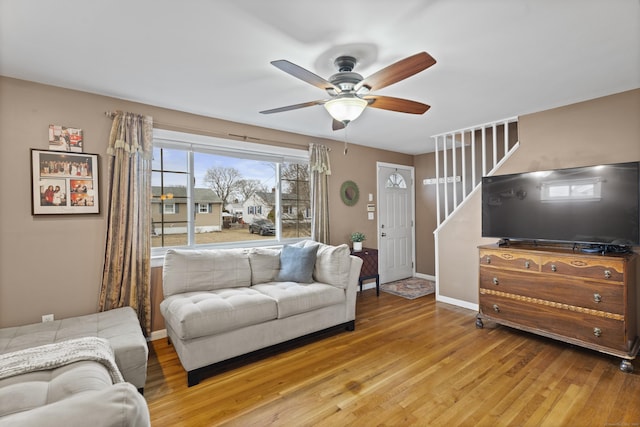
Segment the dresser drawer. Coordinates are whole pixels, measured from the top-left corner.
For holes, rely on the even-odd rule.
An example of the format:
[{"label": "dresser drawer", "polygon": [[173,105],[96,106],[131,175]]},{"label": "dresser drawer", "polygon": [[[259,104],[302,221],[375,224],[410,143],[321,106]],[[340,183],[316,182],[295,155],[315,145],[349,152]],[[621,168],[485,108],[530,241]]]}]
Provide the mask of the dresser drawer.
[{"label": "dresser drawer", "polygon": [[536,256],[532,256],[529,254],[506,250],[505,251],[497,250],[490,250],[482,249],[480,252],[480,266],[489,266],[499,268],[505,268],[529,271],[539,271],[540,265],[540,257]]},{"label": "dresser drawer", "polygon": [[523,326],[543,335],[547,332],[580,341],[629,353],[631,344],[625,337],[624,319],[619,318],[609,318],[577,311],[573,311],[548,305],[528,302],[524,300],[513,299],[497,295],[480,294],[480,311],[486,318],[495,319],[498,323],[502,320]]},{"label": "dresser drawer", "polygon": [[624,261],[617,259],[604,259],[581,257],[571,258],[573,257],[563,257],[543,256],[542,261],[541,272],[550,273],[561,275],[568,275],[578,277],[609,281],[614,282],[622,282],[624,278]]},{"label": "dresser drawer", "polygon": [[480,288],[524,296],[607,312],[619,314],[624,314],[625,307],[624,288],[620,283],[601,282],[565,276],[555,276],[550,274],[530,273],[516,271],[492,269],[480,266]]}]

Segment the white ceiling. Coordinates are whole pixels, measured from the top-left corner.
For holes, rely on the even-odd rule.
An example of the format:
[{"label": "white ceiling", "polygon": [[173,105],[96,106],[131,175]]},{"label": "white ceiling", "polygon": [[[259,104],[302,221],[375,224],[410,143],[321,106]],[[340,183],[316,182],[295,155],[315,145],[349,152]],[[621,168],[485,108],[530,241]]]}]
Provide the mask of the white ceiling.
[{"label": "white ceiling", "polygon": [[[293,0],[0,0],[0,71],[2,75],[70,88],[227,120],[322,137],[411,154],[432,151],[431,135],[591,99],[640,87],[640,0],[325,0],[321,1]],[[365,76],[419,51],[427,51],[438,61],[434,66],[414,76],[373,93],[410,99],[431,105],[431,110],[420,116],[369,108],[345,130],[332,131],[329,115],[321,105],[267,116],[257,113],[262,110],[326,98],[326,93],[271,66],[271,60],[287,59],[327,79],[334,71],[332,59],[342,53],[364,57],[364,64],[354,70]]]}]

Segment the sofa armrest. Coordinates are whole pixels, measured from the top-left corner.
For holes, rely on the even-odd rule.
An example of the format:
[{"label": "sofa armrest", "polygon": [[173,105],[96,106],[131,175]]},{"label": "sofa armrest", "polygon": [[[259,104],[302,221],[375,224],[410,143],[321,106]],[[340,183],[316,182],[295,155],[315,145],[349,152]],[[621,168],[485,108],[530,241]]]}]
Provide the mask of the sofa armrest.
[{"label": "sofa armrest", "polygon": [[347,307],[347,318],[351,320],[355,320],[355,311],[357,292],[359,282],[359,278],[361,269],[363,262],[361,258],[351,255],[349,255],[351,262],[348,281],[346,289]]}]

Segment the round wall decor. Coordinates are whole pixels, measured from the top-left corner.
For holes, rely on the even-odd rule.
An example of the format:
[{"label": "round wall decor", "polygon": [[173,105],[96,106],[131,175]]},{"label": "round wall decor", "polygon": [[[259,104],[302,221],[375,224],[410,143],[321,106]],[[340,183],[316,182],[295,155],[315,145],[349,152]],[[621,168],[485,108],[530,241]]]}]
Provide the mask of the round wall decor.
[{"label": "round wall decor", "polygon": [[359,198],[359,191],[358,187],[356,183],[352,181],[345,181],[342,185],[340,191],[340,195],[343,202],[348,206],[354,206],[357,202]]}]

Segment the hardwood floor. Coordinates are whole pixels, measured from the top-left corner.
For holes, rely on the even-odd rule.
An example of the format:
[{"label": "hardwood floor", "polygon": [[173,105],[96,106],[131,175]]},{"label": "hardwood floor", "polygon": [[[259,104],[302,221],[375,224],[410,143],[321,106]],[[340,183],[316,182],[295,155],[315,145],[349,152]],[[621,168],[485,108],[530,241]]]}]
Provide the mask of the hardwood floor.
[{"label": "hardwood floor", "polygon": [[153,426],[322,426],[396,426],[419,425],[450,426],[623,426],[640,425],[640,362],[635,361],[636,371],[630,375],[619,371],[617,358],[503,327],[475,328],[475,312],[435,301],[433,295],[413,300],[408,300],[382,292],[378,298],[372,288],[358,296],[356,327],[354,332],[338,331],[230,369],[188,389],[186,375],[173,349],[165,339],[152,342],[145,396],[149,406]]}]

